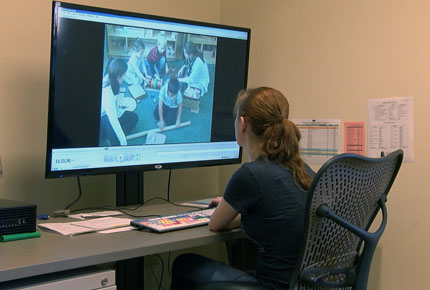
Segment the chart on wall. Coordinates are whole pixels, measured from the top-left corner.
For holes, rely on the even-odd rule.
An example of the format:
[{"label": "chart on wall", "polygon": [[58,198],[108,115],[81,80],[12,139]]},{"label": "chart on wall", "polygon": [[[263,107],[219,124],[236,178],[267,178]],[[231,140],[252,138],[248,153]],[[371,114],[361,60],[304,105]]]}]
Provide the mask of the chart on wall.
[{"label": "chart on wall", "polygon": [[300,149],[300,153],[303,160],[307,163],[313,165],[321,165],[326,161],[339,153],[339,139],[340,125],[341,121],[337,119],[295,119],[297,120],[292,120],[301,132]]},{"label": "chart on wall", "polygon": [[382,152],[386,155],[398,149],[404,150],[404,162],[414,162],[414,147],[413,132],[414,120],[413,110],[414,106],[413,97],[397,97],[395,98],[388,98],[368,99],[367,126],[367,155],[370,157],[380,157]]},{"label": "chart on wall", "polygon": [[365,122],[344,122],[344,153],[348,153],[357,154],[365,156]]}]

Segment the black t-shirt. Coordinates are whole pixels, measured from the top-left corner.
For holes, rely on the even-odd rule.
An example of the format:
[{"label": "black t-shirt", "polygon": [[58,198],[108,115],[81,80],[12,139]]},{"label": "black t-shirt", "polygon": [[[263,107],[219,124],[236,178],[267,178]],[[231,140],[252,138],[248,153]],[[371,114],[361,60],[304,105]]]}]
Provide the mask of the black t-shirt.
[{"label": "black t-shirt", "polygon": [[[256,264],[256,277],[263,280],[276,288],[285,289],[288,285],[297,263],[299,250],[303,235],[304,225],[304,215],[307,193],[299,189],[293,181],[292,172],[286,168],[275,163],[260,158],[256,160],[242,165],[232,176],[226,188],[224,195],[225,201],[241,214],[242,228],[248,238],[257,244],[259,251]],[[305,167],[313,177],[314,172],[306,165]]]}]

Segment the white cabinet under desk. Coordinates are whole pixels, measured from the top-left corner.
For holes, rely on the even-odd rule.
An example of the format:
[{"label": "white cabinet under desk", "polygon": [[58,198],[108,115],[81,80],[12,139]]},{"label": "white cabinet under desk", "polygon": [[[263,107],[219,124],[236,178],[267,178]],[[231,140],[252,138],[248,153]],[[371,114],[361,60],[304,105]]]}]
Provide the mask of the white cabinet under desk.
[{"label": "white cabinet under desk", "polygon": [[11,290],[74,290],[78,289],[83,290],[93,290],[97,289],[110,290],[116,289],[115,276],[115,269],[105,269],[98,267],[87,267],[78,269],[65,271],[61,272],[53,273],[6,282],[0,284],[0,290]]},{"label": "white cabinet under desk", "polygon": [[[244,234],[238,229],[221,233],[210,232],[207,226],[198,227],[164,233],[156,233],[149,231],[141,231],[135,230],[110,234],[90,233],[70,237],[54,233],[43,231],[41,237],[29,239],[13,241],[0,244],[0,288],[6,282],[40,276],[52,273],[58,274],[62,272],[98,265],[172,251],[191,248],[214,243],[242,238]],[[191,209],[164,203],[162,204],[146,205],[131,213],[135,215],[163,215],[183,212]],[[64,222],[69,219],[62,218]],[[55,221],[53,218],[50,222]]]}]

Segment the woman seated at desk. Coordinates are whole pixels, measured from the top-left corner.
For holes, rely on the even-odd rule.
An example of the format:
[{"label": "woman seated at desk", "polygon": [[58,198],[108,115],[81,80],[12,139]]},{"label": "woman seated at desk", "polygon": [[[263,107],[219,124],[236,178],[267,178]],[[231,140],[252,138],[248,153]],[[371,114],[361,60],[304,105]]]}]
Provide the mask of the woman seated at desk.
[{"label": "woman seated at desk", "polygon": [[236,104],[235,132],[237,143],[247,151],[251,161],[242,165],[232,176],[222,198],[218,197],[211,202],[218,205],[210,220],[209,227],[211,231],[223,231],[241,225],[247,237],[256,244],[259,250],[254,274],[249,274],[202,256],[191,254],[180,255],[175,260],[173,266],[172,290],[183,289],[193,289],[203,283],[214,281],[248,281],[264,285],[270,289],[288,289],[290,281],[298,259],[300,244],[304,228],[305,203],[314,172],[300,159],[299,150],[300,131],[289,119],[289,103],[282,93],[272,88],[263,87],[239,92]]}]

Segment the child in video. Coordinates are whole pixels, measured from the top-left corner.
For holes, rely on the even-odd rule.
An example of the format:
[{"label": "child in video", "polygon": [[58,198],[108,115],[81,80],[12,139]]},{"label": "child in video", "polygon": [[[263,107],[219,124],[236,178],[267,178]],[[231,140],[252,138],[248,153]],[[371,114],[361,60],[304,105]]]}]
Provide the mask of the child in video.
[{"label": "child in video", "polygon": [[134,128],[138,120],[137,114],[130,111],[120,111],[117,105],[120,91],[120,86],[125,76],[127,69],[127,65],[123,59],[115,58],[110,63],[108,69],[108,74],[105,78],[103,83],[102,96],[101,121],[100,126],[100,141],[104,143],[106,139],[107,144],[102,144],[109,146],[127,145],[126,135]]},{"label": "child in video", "polygon": [[168,126],[176,123],[176,128],[180,128],[180,122],[182,111],[182,100],[183,102],[182,94],[179,88],[179,82],[177,78],[170,78],[166,84],[160,89],[159,98],[159,104],[155,107],[154,114],[155,119],[160,122],[158,124],[160,131],[164,131],[164,125]]},{"label": "child in video", "polygon": [[125,78],[125,82],[131,85],[140,84],[144,85],[149,82],[150,78],[149,77],[146,68],[143,64],[145,46],[143,42],[139,37],[134,42],[132,48],[131,47],[132,52],[130,57],[128,61],[128,69]]},{"label": "child in video", "polygon": [[167,42],[164,31],[158,35],[157,45],[152,48],[148,54],[146,58],[145,63],[146,69],[150,76],[159,80],[165,76],[166,72],[166,50]]},{"label": "child in video", "polygon": [[209,81],[209,74],[207,65],[204,60],[200,52],[197,48],[196,44],[190,42],[186,42],[184,46],[184,55],[186,59],[185,64],[181,68],[178,73],[179,77],[179,82],[184,83],[183,90],[185,96],[193,98],[198,99],[207,92]]}]

